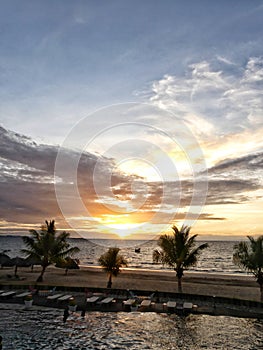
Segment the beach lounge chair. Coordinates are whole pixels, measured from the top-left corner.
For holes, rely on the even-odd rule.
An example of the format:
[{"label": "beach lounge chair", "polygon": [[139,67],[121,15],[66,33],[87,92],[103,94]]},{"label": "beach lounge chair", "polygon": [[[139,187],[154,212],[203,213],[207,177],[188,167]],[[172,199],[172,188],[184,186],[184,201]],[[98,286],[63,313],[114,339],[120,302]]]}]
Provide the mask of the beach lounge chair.
[{"label": "beach lounge chair", "polygon": [[130,306],[134,304],[136,301],[136,299],[130,299],[123,301],[123,304],[126,305]]},{"label": "beach lounge chair", "polygon": [[64,295],[58,298],[57,301],[67,301],[74,296],[67,294],[69,295]]},{"label": "beach lounge chair", "polygon": [[108,297],[100,301],[100,303],[106,305],[111,303],[114,299],[114,297]]},{"label": "beach lounge chair", "polygon": [[170,311],[175,311],[175,308],[178,307],[176,301],[171,301],[169,300],[166,304],[167,310]]},{"label": "beach lounge chair", "polygon": [[176,301],[170,301],[170,299],[167,303],[167,307],[170,308],[175,308],[177,304]]},{"label": "beach lounge chair", "polygon": [[2,298],[6,298],[14,296],[16,293],[16,291],[6,291],[8,292],[1,293],[0,296]]},{"label": "beach lounge chair", "polygon": [[193,309],[193,303],[189,302],[184,302],[182,307],[183,309],[183,313],[186,314],[192,311]]},{"label": "beach lounge chair", "polygon": [[131,311],[133,306],[136,302],[136,299],[127,299],[129,300],[124,300],[123,303],[124,309],[128,311]]},{"label": "beach lounge chair", "polygon": [[92,304],[96,303],[100,298],[100,296],[93,296],[91,297],[90,297],[86,299],[86,303],[91,305]]},{"label": "beach lounge chair", "polygon": [[192,310],[193,306],[193,304],[189,302],[184,302],[183,305],[183,309],[188,311],[191,310]]},{"label": "beach lounge chair", "polygon": [[142,300],[142,301],[139,306],[140,306],[141,311],[144,311],[151,308],[155,308],[155,303],[154,301],[153,303],[151,299],[146,299]]},{"label": "beach lounge chair", "polygon": [[23,298],[29,295],[31,295],[31,292],[27,291],[26,292],[22,292],[21,294],[21,292],[15,295],[16,298]]},{"label": "beach lounge chair", "polygon": [[55,295],[51,295],[47,296],[47,300],[56,300],[64,295],[62,294],[53,294]]},{"label": "beach lounge chair", "polygon": [[103,299],[99,302],[102,308],[105,307],[109,307],[112,303],[114,299],[114,297],[107,297]]},{"label": "beach lounge chair", "polygon": [[150,299],[145,299],[141,302],[140,306],[142,307],[146,307],[146,308],[151,306],[151,302],[152,303]]}]

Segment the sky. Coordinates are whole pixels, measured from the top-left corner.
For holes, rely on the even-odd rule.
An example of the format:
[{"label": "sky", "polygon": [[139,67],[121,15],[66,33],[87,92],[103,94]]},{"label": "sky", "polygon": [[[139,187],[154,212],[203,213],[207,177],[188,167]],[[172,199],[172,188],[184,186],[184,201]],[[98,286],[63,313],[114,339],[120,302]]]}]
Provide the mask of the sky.
[{"label": "sky", "polygon": [[99,238],[121,237],[131,239],[147,239],[169,231],[172,225],[191,225],[192,232],[204,237],[228,239],[262,234],[263,185],[263,2],[258,0],[224,0],[217,2],[208,0],[164,1],[135,0],[81,1],[0,0],[0,165],[0,234],[12,233],[23,234],[31,228],[38,228],[47,219],[56,219],[57,229],[66,229],[76,236]]}]

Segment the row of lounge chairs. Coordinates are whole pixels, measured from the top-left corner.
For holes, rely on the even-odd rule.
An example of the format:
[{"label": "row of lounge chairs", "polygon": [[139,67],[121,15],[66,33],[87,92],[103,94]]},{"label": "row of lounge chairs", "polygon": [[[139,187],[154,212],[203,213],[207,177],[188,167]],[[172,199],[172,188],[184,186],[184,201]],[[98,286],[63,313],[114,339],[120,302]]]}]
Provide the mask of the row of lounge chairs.
[{"label": "row of lounge chairs", "polygon": [[[24,298],[28,296],[29,295],[35,294],[37,293],[32,293],[32,291],[31,290],[23,291],[19,290],[21,291],[7,290],[9,291],[4,290],[0,290],[0,299],[19,298]],[[40,289],[37,294],[40,296],[40,297],[44,297],[48,300],[53,301],[57,300],[58,301],[66,301],[73,297],[71,294],[57,293],[55,295],[54,291],[48,291],[50,292],[44,291],[42,293]]]},{"label": "row of lounge chairs", "polygon": [[[121,301],[123,306],[124,310],[131,311],[139,310],[142,311],[150,310],[155,311],[165,311],[170,312],[185,313],[189,312],[196,311],[197,305],[190,302],[177,302],[173,300],[165,300],[161,302],[154,299],[154,293],[147,297],[139,297],[133,293],[129,291],[128,296]],[[119,296],[109,296],[105,297],[102,293],[96,293],[91,295],[86,299],[86,303],[88,307],[104,306],[109,305],[117,301],[120,302]]]},{"label": "row of lounge chairs", "polygon": [[[124,294],[109,295],[102,293],[91,293],[85,298],[87,309],[110,309],[110,307],[114,305],[118,308],[128,311],[133,311],[137,310],[144,311],[170,312],[185,313],[195,311],[197,306],[190,302],[178,302],[174,300],[160,300],[154,297],[154,293],[148,296],[136,296],[133,292],[129,291]],[[36,294],[36,298],[40,297],[41,305],[55,305],[59,306],[60,302],[63,305],[75,296],[68,293],[57,292],[55,288],[51,290],[39,290],[33,293],[30,289],[26,291],[0,290],[0,300],[23,298],[31,294]]]},{"label": "row of lounge chairs", "polygon": [[19,291],[7,290],[9,291],[4,290],[0,290],[0,298],[6,299],[14,297],[19,298],[24,298],[32,293],[29,292],[31,291],[22,291],[24,292]]},{"label": "row of lounge chairs", "polygon": [[197,305],[194,304],[190,302],[177,303],[176,301],[167,301],[167,303],[163,303],[163,307],[165,310],[165,308],[169,311],[186,312],[194,311],[197,309]]},{"label": "row of lounge chairs", "polygon": [[102,297],[104,296],[93,295],[95,296],[88,297],[86,300],[86,304],[89,308],[89,306],[100,305],[101,307],[110,306],[111,304],[116,302],[116,299],[112,296]]}]

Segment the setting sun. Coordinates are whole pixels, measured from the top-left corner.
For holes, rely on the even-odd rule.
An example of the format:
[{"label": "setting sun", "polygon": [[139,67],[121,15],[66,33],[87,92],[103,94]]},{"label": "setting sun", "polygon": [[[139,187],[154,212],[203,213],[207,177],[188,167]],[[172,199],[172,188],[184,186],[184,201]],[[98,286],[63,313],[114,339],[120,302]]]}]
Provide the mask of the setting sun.
[{"label": "setting sun", "polygon": [[123,238],[131,235],[134,233],[135,229],[137,229],[140,224],[122,223],[117,223],[115,224],[111,224],[108,226],[116,230],[114,231],[119,237]]},{"label": "setting sun", "polygon": [[[123,238],[131,235],[135,233],[140,225],[142,224],[138,223],[133,223],[129,221],[129,216],[124,214],[125,215],[102,215],[104,216],[96,219],[100,222],[100,223],[104,225],[104,232],[105,231],[116,234],[120,237]],[[106,230],[105,226],[108,226]]]}]

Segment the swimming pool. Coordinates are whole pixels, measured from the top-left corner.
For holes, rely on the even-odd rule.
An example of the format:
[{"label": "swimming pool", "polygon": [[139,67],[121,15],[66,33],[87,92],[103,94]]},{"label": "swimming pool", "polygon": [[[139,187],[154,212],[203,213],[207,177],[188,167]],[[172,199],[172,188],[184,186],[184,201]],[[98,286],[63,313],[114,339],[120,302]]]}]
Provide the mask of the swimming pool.
[{"label": "swimming pool", "polygon": [[160,350],[183,349],[188,350],[209,349],[263,349],[263,322],[258,320],[223,316],[191,315],[184,317],[173,315],[150,313],[130,312],[132,313],[121,312],[117,313],[87,312],[83,319],[79,313],[71,314],[66,323],[63,323],[63,310],[51,309],[24,310],[21,306],[15,310],[13,305],[11,309],[5,308],[0,310],[1,314],[0,323],[0,333],[3,338],[3,349],[10,350],[39,349],[48,350],[97,349],[142,350],[147,349]]}]

